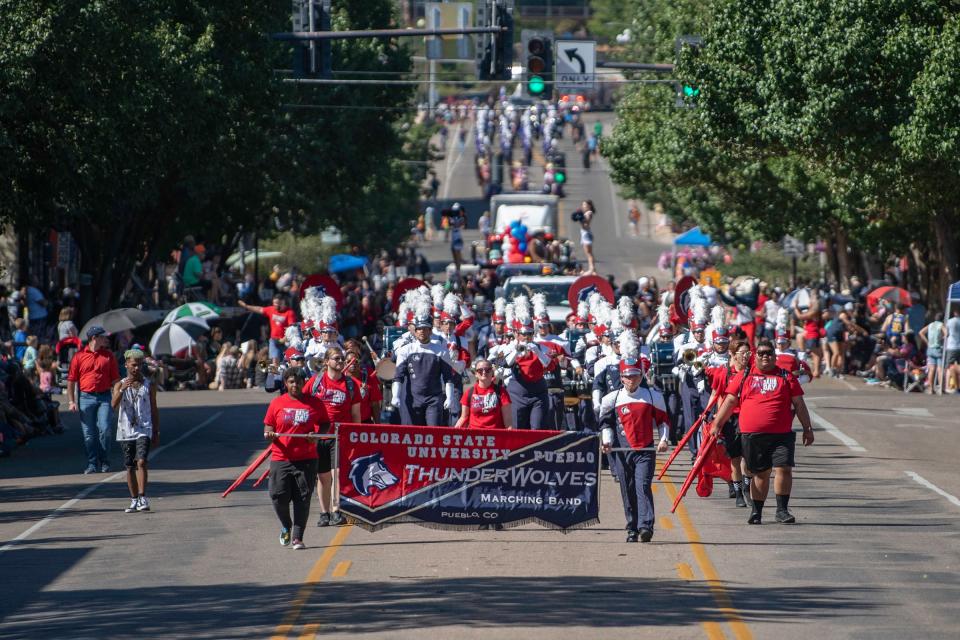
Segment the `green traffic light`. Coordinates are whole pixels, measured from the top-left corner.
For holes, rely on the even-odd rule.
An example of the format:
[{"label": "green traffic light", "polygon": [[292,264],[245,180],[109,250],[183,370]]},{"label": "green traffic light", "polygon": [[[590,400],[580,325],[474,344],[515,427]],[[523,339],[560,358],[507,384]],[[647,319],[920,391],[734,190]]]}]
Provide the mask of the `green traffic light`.
[{"label": "green traffic light", "polygon": [[564,184],[566,179],[564,171],[556,171],[554,175],[554,181],[559,184]]},{"label": "green traffic light", "polygon": [[691,98],[698,96],[700,92],[699,88],[695,88],[689,85],[683,85],[683,92],[686,97]]},{"label": "green traffic light", "polygon": [[534,75],[529,78],[527,83],[528,93],[532,95],[538,95],[542,93],[545,88],[545,84],[543,79],[539,76]]}]

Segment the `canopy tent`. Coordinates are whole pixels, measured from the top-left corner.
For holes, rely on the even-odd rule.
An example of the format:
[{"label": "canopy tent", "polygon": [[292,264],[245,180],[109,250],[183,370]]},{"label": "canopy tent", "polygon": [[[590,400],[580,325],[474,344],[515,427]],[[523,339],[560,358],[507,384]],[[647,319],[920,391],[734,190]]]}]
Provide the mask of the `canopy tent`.
[{"label": "canopy tent", "polygon": [[368,261],[367,257],[348,255],[350,254],[337,254],[330,257],[329,264],[329,271],[332,273],[340,273],[362,269],[366,267]]},{"label": "canopy tent", "polygon": [[675,246],[682,245],[704,246],[705,247],[710,246],[712,243],[710,236],[702,232],[699,227],[694,227],[675,238],[673,243]]}]

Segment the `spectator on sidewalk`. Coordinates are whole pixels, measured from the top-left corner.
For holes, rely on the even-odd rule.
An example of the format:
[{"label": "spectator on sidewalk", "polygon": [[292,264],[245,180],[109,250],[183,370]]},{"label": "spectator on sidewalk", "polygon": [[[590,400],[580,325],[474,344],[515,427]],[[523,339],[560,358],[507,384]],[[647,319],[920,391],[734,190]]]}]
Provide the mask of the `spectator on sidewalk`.
[{"label": "spectator on sidewalk", "polygon": [[952,381],[952,385],[956,392],[960,394],[960,308],[954,308],[952,312],[952,317],[946,321],[947,335],[945,347],[945,356],[944,365],[947,371],[948,381]]},{"label": "spectator on sidewalk", "polygon": [[69,411],[79,411],[88,463],[84,473],[106,472],[110,470],[109,457],[112,420],[111,401],[111,390],[120,379],[118,362],[109,348],[110,342],[109,336],[102,326],[96,325],[87,330],[88,345],[74,356],[70,364],[67,393]]},{"label": "spectator on sidewalk", "polygon": [[920,330],[919,335],[920,339],[926,343],[926,352],[927,372],[926,393],[931,394],[938,390],[939,374],[943,371],[944,355],[943,347],[948,332],[943,320],[943,313],[937,313],[933,322],[929,323]]},{"label": "spectator on sidewalk", "polygon": [[72,335],[76,335],[80,332],[73,321],[75,311],[73,307],[65,306],[60,310],[57,329],[58,335],[58,340],[62,340]]},{"label": "spectator on sidewalk", "polygon": [[28,284],[24,284],[21,288],[21,295],[27,310],[27,315],[29,322],[31,333],[45,339],[48,314],[49,314],[47,301],[43,293],[37,288]]}]

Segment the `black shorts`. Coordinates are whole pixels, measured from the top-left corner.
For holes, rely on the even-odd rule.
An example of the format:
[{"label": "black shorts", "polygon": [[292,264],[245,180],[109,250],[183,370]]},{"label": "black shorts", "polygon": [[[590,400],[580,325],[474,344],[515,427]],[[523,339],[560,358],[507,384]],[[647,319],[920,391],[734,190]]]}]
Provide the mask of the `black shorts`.
[{"label": "black shorts", "polygon": [[127,440],[119,442],[123,454],[124,464],[126,468],[131,469],[135,468],[137,459],[146,461],[151,447],[151,439],[147,437],[140,437],[135,440]]},{"label": "black shorts", "polygon": [[324,439],[317,442],[318,462],[317,473],[325,473],[332,470],[334,462],[334,451],[336,440],[332,439]]},{"label": "black shorts", "polygon": [[281,461],[271,460],[269,478],[269,494],[273,500],[299,498],[306,501],[310,501],[316,485],[317,467],[317,461],[313,459],[294,461]]},{"label": "black shorts", "polygon": [[757,433],[741,433],[742,454],[745,459],[747,469],[755,474],[776,467],[795,467],[794,459],[796,433],[791,431],[790,433],[777,434]]},{"label": "black shorts", "polygon": [[743,451],[740,436],[738,420],[738,416],[734,413],[725,424],[722,430],[722,435],[726,452],[731,459],[742,456]]}]

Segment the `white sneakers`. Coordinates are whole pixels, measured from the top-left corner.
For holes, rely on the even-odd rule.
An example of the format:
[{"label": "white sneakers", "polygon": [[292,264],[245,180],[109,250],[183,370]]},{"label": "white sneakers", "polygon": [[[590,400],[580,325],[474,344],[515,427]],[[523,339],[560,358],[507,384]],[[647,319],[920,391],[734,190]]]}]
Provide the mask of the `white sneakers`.
[{"label": "white sneakers", "polygon": [[136,498],[132,498],[129,507],[125,508],[125,513],[129,513],[149,511],[150,507],[148,499],[144,496],[141,496]]}]

